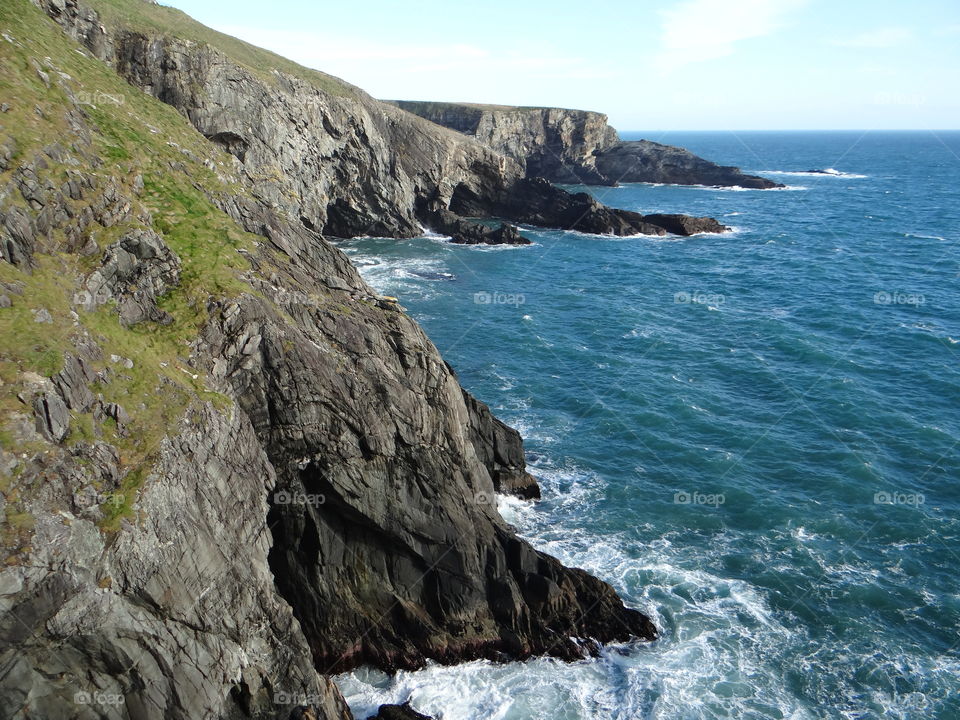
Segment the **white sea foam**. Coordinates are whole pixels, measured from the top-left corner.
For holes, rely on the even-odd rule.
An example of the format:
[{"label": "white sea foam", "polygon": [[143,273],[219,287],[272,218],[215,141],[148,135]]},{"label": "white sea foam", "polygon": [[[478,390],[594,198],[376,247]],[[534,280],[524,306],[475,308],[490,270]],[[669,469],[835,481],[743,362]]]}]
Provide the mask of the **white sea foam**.
[{"label": "white sea foam", "polygon": [[422,298],[432,298],[435,294],[427,283],[453,280],[457,277],[445,263],[442,257],[391,257],[370,254],[357,248],[348,245],[341,248],[366,282],[378,292],[396,295],[402,295],[407,292],[411,292]]},{"label": "white sea foam", "polygon": [[[654,542],[637,558],[625,551],[626,543],[617,536],[596,536],[576,531],[558,531],[534,503],[500,496],[497,503],[504,518],[541,549],[576,567],[583,567],[622,588],[640,586],[643,596],[637,603],[666,633],[655,645],[612,645],[598,658],[570,664],[543,657],[521,663],[497,664],[480,660],[451,668],[432,664],[417,673],[402,672],[391,678],[377,671],[360,670],[336,678],[356,717],[367,717],[382,703],[410,702],[416,710],[450,720],[564,717],[585,720],[682,717],[692,719],[741,716],[760,705],[783,717],[808,718],[814,717],[763,666],[764,650],[786,643],[794,631],[778,622],[763,596],[746,582],[721,578],[703,570],[686,568],[676,563],[678,549],[666,537]],[[600,478],[572,467],[538,469],[546,495],[560,514],[589,509],[606,490]],[[670,631],[676,612],[685,614],[682,630]],[[668,615],[659,612],[666,601]]]},{"label": "white sea foam", "polygon": [[863,179],[868,177],[867,175],[843,172],[832,168],[826,168],[821,171],[782,171],[766,170],[750,171],[767,175],[790,176],[805,177],[829,177],[853,179]]},{"label": "white sea foam", "polygon": [[924,239],[937,240],[943,242],[947,242],[948,240],[942,236],[934,235],[930,235],[918,233],[906,232],[908,233],[904,233],[904,237],[910,237],[920,239]]}]

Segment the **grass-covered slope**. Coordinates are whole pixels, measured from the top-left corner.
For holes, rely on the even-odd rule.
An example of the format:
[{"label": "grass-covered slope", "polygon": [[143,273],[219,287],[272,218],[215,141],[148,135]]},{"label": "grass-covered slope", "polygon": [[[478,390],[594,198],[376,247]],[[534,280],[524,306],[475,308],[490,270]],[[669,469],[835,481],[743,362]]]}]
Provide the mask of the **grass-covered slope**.
[{"label": "grass-covered slope", "polygon": [[[129,418],[124,428],[94,419],[93,411],[71,413],[68,443],[104,441],[117,447],[126,477],[137,479],[160,441],[175,423],[192,398],[209,398],[203,377],[185,366],[190,344],[205,317],[209,296],[230,296],[250,289],[239,275],[250,267],[241,250],[252,248],[254,239],[210,203],[209,194],[242,192],[231,178],[232,158],[216,150],[172,108],[128,86],[107,67],[66,42],[57,28],[26,0],[10,0],[0,5],[0,98],[6,110],[0,115],[0,143],[13,150],[0,177],[0,217],[9,218],[13,209],[34,210],[19,190],[24,162],[36,171],[31,181],[47,191],[81,177],[91,186],[78,198],[64,197],[66,212],[75,215],[39,239],[34,256],[26,263],[0,262],[0,284],[10,306],[0,308],[0,448],[22,457],[43,444],[23,431],[31,410],[21,401],[37,378],[51,378],[62,370],[65,356],[78,354],[78,346],[92,344],[100,349],[90,366],[97,375],[94,394],[123,407]],[[121,326],[114,299],[93,296],[84,283],[110,245],[129,232],[145,228],[159,233],[181,262],[180,282],[159,299],[159,307],[173,319],[167,322]],[[107,188],[119,210],[105,226],[95,220],[82,227],[82,252],[65,235],[64,227],[84,218],[84,209]],[[24,463],[9,461],[0,466],[0,489],[6,494],[6,516],[19,518],[7,534],[29,524],[18,505],[19,495],[30,492],[16,483]],[[120,495],[103,521],[113,529],[119,517],[130,512],[138,483],[126,479],[119,488],[104,488]]]}]

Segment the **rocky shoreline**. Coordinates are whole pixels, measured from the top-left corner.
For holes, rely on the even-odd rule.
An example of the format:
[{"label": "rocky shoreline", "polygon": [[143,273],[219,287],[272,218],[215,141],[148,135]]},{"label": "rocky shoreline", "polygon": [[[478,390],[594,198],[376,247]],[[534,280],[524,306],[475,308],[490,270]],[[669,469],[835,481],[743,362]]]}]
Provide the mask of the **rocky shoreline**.
[{"label": "rocky shoreline", "polygon": [[604,642],[656,640],[657,630],[645,614],[625,606],[609,584],[534,549],[506,524],[496,508],[497,492],[535,500],[541,491],[526,468],[521,437],[467,391],[416,322],[392,299],[378,296],[327,237],[418,237],[424,225],[464,243],[527,243],[514,223],[616,235],[723,232],[716,219],[625,212],[527,175],[528,165],[462,134],[378,101],[352,86],[209,30],[175,10],[139,0],[12,0],[0,9],[0,63],[12,87],[0,119],[0,360],[3,421],[0,450],[5,525],[0,572],[0,717],[167,718],[350,718],[349,710],[328,675],[367,664],[389,671],[484,658],[506,662],[543,654],[571,661],[597,653]]}]

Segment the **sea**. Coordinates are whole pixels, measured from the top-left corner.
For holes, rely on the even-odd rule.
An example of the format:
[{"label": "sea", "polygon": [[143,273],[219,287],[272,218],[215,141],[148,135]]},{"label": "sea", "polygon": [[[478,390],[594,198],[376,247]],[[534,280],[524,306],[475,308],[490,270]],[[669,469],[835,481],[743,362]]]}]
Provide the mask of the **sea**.
[{"label": "sea", "polygon": [[430,233],[413,240],[365,238],[340,245],[372,287],[398,300],[421,323],[466,387],[521,433],[544,499],[535,503],[502,497],[500,512],[533,546],[611,582],[627,604],[649,614],[663,635],[653,644],[611,646],[597,658],[569,664],[546,658],[507,664],[476,662],[391,675],[365,668],[335,678],[357,718],[367,718],[382,703],[410,702],[416,710],[445,720],[706,719],[960,719],[960,136],[960,132],[871,132],[624,133],[687,148],[703,157],[775,179],[788,187],[769,191],[641,184],[583,188],[608,205],[633,210],[715,216],[731,229],[722,235],[610,237],[524,227],[528,247],[464,247]]}]

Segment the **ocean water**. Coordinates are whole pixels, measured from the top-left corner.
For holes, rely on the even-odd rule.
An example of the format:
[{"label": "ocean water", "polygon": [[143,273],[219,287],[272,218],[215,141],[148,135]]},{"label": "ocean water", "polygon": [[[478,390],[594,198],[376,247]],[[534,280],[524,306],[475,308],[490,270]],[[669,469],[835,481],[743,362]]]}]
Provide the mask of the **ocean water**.
[{"label": "ocean water", "polygon": [[[569,664],[546,659],[503,665],[481,662],[389,676],[365,669],[337,678],[357,717],[364,718],[383,702],[410,701],[416,709],[448,720],[618,718],[960,718],[960,186],[960,133],[673,133],[648,136],[789,184],[783,192],[640,185],[589,189],[603,202],[628,209],[714,215],[734,229],[723,236],[612,238],[527,228],[532,248],[456,247],[435,236],[407,241],[367,239],[342,244],[371,285],[399,300],[421,322],[466,386],[524,434],[531,470],[540,478],[545,498],[535,505],[503,497],[500,510],[536,547],[612,582],[628,604],[651,615],[663,636],[650,646],[610,648],[598,659]],[[835,175],[803,174],[830,167]]]}]

